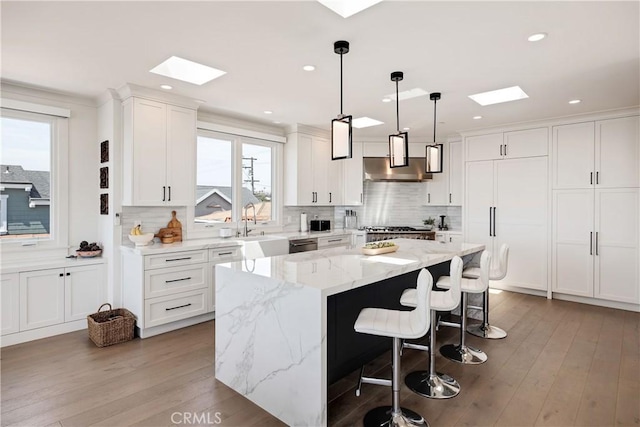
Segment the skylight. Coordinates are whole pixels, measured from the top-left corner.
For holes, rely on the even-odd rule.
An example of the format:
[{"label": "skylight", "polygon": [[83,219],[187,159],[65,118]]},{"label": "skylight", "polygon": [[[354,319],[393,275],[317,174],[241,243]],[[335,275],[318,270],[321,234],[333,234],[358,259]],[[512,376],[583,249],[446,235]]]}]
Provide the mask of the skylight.
[{"label": "skylight", "polygon": [[347,18],[378,3],[383,0],[318,0],[319,3],[330,9],[344,18]]},{"label": "skylight", "polygon": [[384,122],[374,119],[367,117],[359,117],[361,118],[356,118],[352,120],[352,126],[356,128],[364,128],[384,124]]},{"label": "skylight", "polygon": [[[420,88],[414,88],[409,90],[403,91],[398,93],[398,99],[401,101],[417,97],[428,95],[430,93]],[[396,94],[394,93],[385,96],[385,97],[395,101],[396,99]]]},{"label": "skylight", "polygon": [[227,73],[226,72],[204,65],[178,57],[173,56],[162,63],[150,70],[150,72],[197,85],[201,85],[221,76]]},{"label": "skylight", "polygon": [[528,98],[528,95],[518,86],[505,88],[492,91],[469,95],[470,98],[482,106],[485,106],[500,103],[518,100]]}]

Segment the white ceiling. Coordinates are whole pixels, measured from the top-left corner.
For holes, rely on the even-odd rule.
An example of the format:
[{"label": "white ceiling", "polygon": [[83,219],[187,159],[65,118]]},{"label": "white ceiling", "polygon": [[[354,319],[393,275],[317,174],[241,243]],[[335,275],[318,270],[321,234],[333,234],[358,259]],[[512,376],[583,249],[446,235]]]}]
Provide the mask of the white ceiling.
[{"label": "white ceiling", "polygon": [[[269,124],[276,121],[329,128],[330,120],[339,113],[339,56],[333,52],[333,41],[349,40],[352,50],[344,56],[344,114],[366,116],[386,122],[382,126],[354,130],[355,138],[384,138],[395,129],[395,102],[382,103],[380,99],[396,90],[389,73],[403,70],[406,78],[398,84],[401,91],[419,87],[429,92],[442,91],[438,112],[438,138],[463,130],[640,105],[640,2],[481,2],[386,1],[345,19],[315,1],[91,2],[1,2],[2,79],[92,98],[128,82],[154,88],[166,83],[174,86],[173,93],[207,101],[200,109]],[[153,74],[148,71],[173,54],[227,71],[225,75],[200,87]],[[426,96],[400,102],[400,127],[410,127],[410,140],[430,141],[433,136],[433,102]],[[519,84],[531,98],[482,108],[467,95]],[[526,38],[537,31],[550,34],[542,42],[530,43]],[[304,72],[302,65],[315,64],[316,71]],[[583,100],[579,105],[567,104],[574,97]],[[483,120],[471,119],[482,114]]]}]

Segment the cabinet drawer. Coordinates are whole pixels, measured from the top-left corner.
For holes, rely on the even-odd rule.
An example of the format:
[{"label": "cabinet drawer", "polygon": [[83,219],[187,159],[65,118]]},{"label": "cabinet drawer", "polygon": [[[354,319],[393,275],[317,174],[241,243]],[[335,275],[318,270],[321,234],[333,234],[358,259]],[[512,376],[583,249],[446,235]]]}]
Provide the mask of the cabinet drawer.
[{"label": "cabinet drawer", "polygon": [[202,264],[186,267],[182,266],[160,269],[150,270],[145,272],[145,299],[178,293],[191,290],[203,288],[207,286],[207,268],[208,264]]},{"label": "cabinet drawer", "polygon": [[145,269],[168,267],[206,262],[207,262],[207,250],[198,250],[196,251],[190,251],[152,255],[145,256]]},{"label": "cabinet drawer", "polygon": [[173,295],[145,300],[145,328],[152,327],[179,320],[203,314],[207,312],[208,304],[208,288],[182,293],[178,295]]},{"label": "cabinet drawer", "polygon": [[209,258],[210,262],[221,263],[233,261],[242,259],[242,246],[234,246],[232,247],[225,247],[214,249],[209,249]]},{"label": "cabinet drawer", "polygon": [[318,238],[318,247],[319,249],[337,246],[349,246],[351,243],[351,239],[349,235],[340,236],[324,237]]}]

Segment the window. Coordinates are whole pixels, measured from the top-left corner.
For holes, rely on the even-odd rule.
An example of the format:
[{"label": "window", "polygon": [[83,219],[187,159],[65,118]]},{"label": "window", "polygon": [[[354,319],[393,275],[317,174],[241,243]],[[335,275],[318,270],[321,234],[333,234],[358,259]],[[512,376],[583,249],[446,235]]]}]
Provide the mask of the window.
[{"label": "window", "polygon": [[245,219],[263,225],[270,225],[276,223],[278,210],[274,204],[277,200],[277,185],[276,166],[280,144],[265,140],[200,129],[197,137],[196,204],[193,211],[193,226],[196,230],[206,227],[218,226],[223,227]]},{"label": "window", "polygon": [[[67,191],[67,122],[66,118],[6,108],[2,108],[0,116],[0,135],[2,142],[0,149],[0,238],[4,247],[7,244],[32,245],[50,247],[67,246],[67,221],[66,217]],[[10,102],[3,100],[3,106]],[[21,108],[28,104],[20,103]],[[50,107],[55,111],[64,111]]]}]

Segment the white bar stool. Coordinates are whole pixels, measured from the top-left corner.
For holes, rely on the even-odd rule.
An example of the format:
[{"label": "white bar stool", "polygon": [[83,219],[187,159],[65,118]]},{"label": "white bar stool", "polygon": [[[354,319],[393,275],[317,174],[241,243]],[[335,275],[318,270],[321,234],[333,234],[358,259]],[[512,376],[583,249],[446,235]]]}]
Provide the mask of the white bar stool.
[{"label": "white bar stool", "polygon": [[[482,293],[488,289],[488,280],[491,258],[491,254],[486,250],[482,252],[480,263],[480,277],[476,279],[468,279],[463,277],[461,280],[462,302],[461,312],[460,343],[457,345],[451,343],[440,348],[440,353],[445,357],[456,362],[466,364],[480,364],[486,362],[487,358],[486,354],[480,350],[467,346],[465,342],[465,338],[467,322],[467,298],[469,293]],[[436,285],[439,287],[447,288],[451,287],[451,279],[447,276],[443,276],[438,281]]]},{"label": "white bar stool", "polygon": [[[478,324],[469,325],[467,329],[467,333],[486,339],[501,339],[507,337],[507,332],[502,329],[489,324],[489,287],[483,294],[483,307],[468,306],[469,308],[478,309],[482,309],[483,313],[483,322]],[[490,269],[489,276],[489,280],[502,280],[506,275],[507,271],[509,248],[508,244],[503,244],[500,248],[499,252],[497,269]],[[480,268],[476,267],[470,267],[463,270],[463,277],[467,278],[476,279],[480,277]]]},{"label": "white bar stool", "polygon": [[[454,309],[459,305],[461,297],[461,291],[462,269],[463,263],[461,258],[456,256],[451,261],[450,267],[451,287],[446,291],[435,291],[431,290],[430,303],[431,318],[429,351],[430,363],[428,371],[413,371],[405,377],[405,383],[409,389],[420,395],[428,398],[443,399],[455,397],[460,391],[460,386],[456,380],[450,376],[436,371],[435,362],[437,311],[449,311]],[[417,289],[408,289],[403,292],[400,302],[403,306],[412,307],[417,307]]]},{"label": "white bar stool", "polygon": [[400,361],[401,339],[415,339],[424,336],[429,329],[429,291],[433,284],[433,279],[428,270],[424,269],[418,274],[417,285],[417,307],[411,311],[404,311],[375,308],[366,308],[361,311],[354,325],[355,332],[372,335],[389,337],[393,338],[392,360],[392,380],[372,379],[361,378],[358,387],[363,383],[392,386],[392,406],[377,407],[369,411],[365,416],[363,422],[365,427],[374,426],[378,427],[387,425],[392,427],[411,426],[428,426],[426,420],[420,415],[410,410],[400,407]]}]

